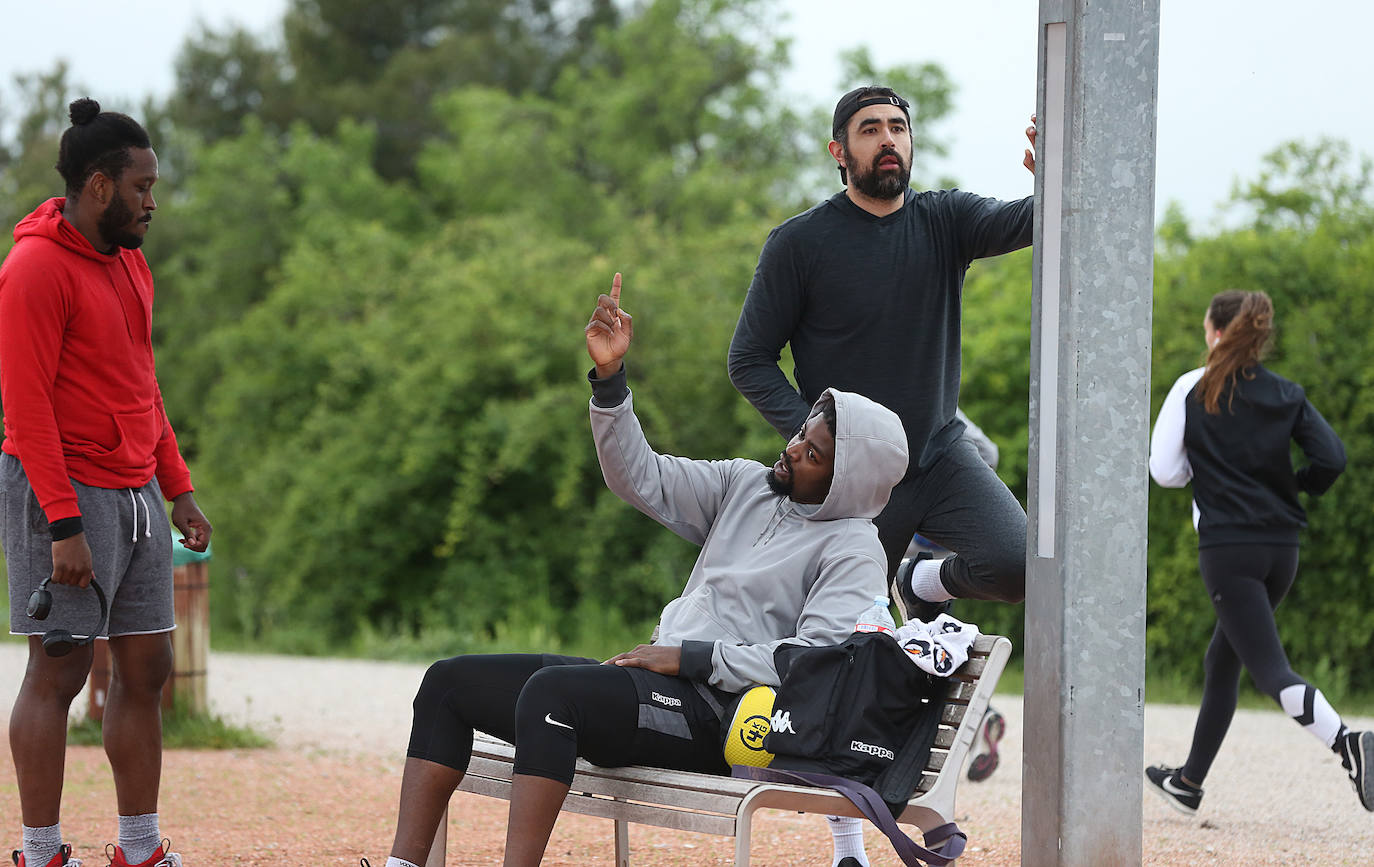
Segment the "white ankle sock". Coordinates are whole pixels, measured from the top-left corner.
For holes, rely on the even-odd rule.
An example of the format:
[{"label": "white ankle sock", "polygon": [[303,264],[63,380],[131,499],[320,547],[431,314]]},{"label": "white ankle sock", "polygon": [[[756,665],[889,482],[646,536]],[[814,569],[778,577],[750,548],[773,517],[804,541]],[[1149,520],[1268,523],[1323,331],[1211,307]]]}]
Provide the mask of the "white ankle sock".
[{"label": "white ankle sock", "polygon": [[392,856],[386,861],[385,867],[420,867],[411,862]]},{"label": "white ankle sock", "polygon": [[826,819],[831,832],[834,846],[834,854],[832,866],[838,865],[843,858],[850,857],[855,859],[864,867],[869,867],[864,846],[862,819],[826,815]]},{"label": "white ankle sock", "polygon": [[22,826],[22,840],[23,854],[26,865],[46,865],[61,848],[62,839],[60,822],[52,825],[36,827]]},{"label": "white ankle sock", "polygon": [[118,816],[118,845],[123,852],[128,863],[138,865],[149,859],[159,848],[161,844],[158,813],[150,813],[128,816],[122,815]]},{"label": "white ankle sock", "polygon": [[928,602],[941,602],[955,598],[945,588],[940,579],[941,560],[923,560],[913,565],[911,577],[911,587],[917,597]]}]

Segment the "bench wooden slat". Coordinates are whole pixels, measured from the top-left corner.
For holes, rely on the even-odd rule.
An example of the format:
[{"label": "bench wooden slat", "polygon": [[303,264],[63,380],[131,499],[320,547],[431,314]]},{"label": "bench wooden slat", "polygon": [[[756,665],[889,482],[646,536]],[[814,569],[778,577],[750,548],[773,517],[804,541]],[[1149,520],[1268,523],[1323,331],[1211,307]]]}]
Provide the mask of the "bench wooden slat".
[{"label": "bench wooden slat", "polygon": [[[565,799],[562,809],[564,811],[679,830],[730,836],[735,834],[737,819],[735,811],[741,798],[732,798],[727,812],[702,812],[679,808],[677,802],[670,806],[655,803],[639,804],[603,797],[594,797],[572,790]],[[509,800],[512,783],[507,779],[496,779],[468,774],[459,785],[457,790],[466,792]]]},{"label": "bench wooden slat", "polygon": [[977,690],[977,683],[970,683],[959,681],[951,681],[950,687],[945,696],[947,702],[967,704]]},{"label": "bench wooden slat", "polygon": [[1003,636],[985,634],[981,634],[975,639],[972,649],[972,654],[977,655],[986,656],[990,654],[997,642]]},{"label": "bench wooden slat", "polygon": [[[730,777],[636,766],[613,768],[603,768],[578,759],[572,789],[617,797],[636,797],[625,793],[624,786],[635,784],[661,789],[675,789],[683,793],[694,793],[709,796],[727,795],[737,799],[758,783],[752,781]],[[509,778],[514,747],[501,742],[494,750],[492,742],[483,743],[475,742],[469,773]]]},{"label": "bench wooden slat", "polygon": [[[723,776],[697,775],[700,779],[687,786],[674,786],[668,781],[647,779],[638,781],[606,774],[576,774],[570,789],[573,793],[632,801],[657,802],[668,800],[684,809],[734,815],[740,799],[757,783]],[[472,777],[510,781],[511,765],[474,758],[465,779]],[[613,772],[626,769],[606,769]]]}]

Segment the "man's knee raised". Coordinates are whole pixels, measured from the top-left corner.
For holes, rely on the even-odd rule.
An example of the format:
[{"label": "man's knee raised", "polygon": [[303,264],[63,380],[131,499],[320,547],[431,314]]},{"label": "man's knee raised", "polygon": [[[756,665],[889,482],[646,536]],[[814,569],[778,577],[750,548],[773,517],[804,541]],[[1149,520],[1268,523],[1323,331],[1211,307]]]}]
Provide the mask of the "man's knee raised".
[{"label": "man's knee raised", "polygon": [[416,694],[413,705],[437,701],[457,683],[461,681],[471,664],[468,656],[457,656],[436,661],[428,667]]},{"label": "man's knee raised", "polygon": [[999,601],[1015,604],[1025,601],[1025,562],[1022,556],[1017,559],[1000,564],[994,576],[994,582],[996,597]]}]

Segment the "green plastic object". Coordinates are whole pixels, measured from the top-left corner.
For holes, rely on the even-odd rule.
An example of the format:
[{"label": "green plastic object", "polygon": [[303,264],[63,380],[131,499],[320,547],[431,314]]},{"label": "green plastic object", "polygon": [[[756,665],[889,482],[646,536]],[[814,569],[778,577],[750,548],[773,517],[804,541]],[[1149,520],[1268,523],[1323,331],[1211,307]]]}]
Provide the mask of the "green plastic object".
[{"label": "green plastic object", "polygon": [[195,552],[181,545],[182,535],[174,526],[171,531],[173,542],[172,547],[173,567],[209,560],[213,551],[213,543],[207,547],[206,552]]}]

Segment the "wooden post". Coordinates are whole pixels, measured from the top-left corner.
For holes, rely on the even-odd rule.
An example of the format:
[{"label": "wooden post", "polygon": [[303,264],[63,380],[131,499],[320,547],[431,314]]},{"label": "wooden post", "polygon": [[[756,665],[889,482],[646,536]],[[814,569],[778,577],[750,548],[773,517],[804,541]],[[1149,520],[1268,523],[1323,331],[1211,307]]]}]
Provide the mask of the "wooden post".
[{"label": "wooden post", "polygon": [[[207,678],[209,638],[209,550],[203,553],[192,552],[182,546],[174,529],[173,534],[173,580],[175,629],[171,632],[174,660],[172,673],[163,689],[161,704],[164,710],[170,710],[178,697],[186,711],[199,714],[208,712]],[[106,702],[110,671],[108,641],[98,640],[93,643],[93,661],[89,676],[88,717],[101,722]]]},{"label": "wooden post", "polygon": [[205,559],[195,559],[173,567],[175,619],[178,627],[171,633],[174,659],[173,671],[164,687],[162,702],[164,709],[170,709],[178,698],[185,710],[197,715],[208,712],[207,667],[209,640],[208,602],[209,598],[209,568]]}]

